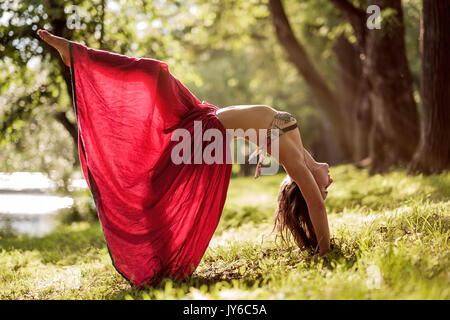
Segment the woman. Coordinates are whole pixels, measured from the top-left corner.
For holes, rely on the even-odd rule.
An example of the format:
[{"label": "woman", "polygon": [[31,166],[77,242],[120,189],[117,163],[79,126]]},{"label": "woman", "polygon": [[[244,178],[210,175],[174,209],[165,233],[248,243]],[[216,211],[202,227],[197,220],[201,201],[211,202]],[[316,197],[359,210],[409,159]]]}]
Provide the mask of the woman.
[{"label": "woman", "polygon": [[[172,155],[177,145],[172,136],[177,128],[191,135],[196,133],[195,122],[201,123],[201,134],[212,128],[225,136],[228,129],[268,129],[279,145],[277,161],[286,169],[288,176],[281,185],[275,223],[282,235],[289,229],[300,247],[318,248],[321,256],[330,250],[329,229],[324,201],[327,195],[327,187],[332,183],[326,163],[317,163],[303,147],[296,120],[289,113],[279,112],[269,106],[234,106],[220,109],[196,98],[169,70],[165,62],[144,58],[138,59],[90,48],[53,35],[42,29],[37,33],[46,42],[58,50],[65,64],[71,69],[74,106],[77,118],[79,154],[84,175],[94,198],[104,235],[114,266],[136,288],[155,283],[163,277],[170,276],[182,280],[192,273],[199,263],[217,226],[225,201],[231,170],[230,162],[209,164],[191,162],[181,166],[174,163]],[[271,139],[257,136],[253,142],[259,145],[262,152],[255,176],[259,176],[264,152],[271,152]],[[208,149],[208,140],[199,141],[202,148]],[[228,146],[214,150],[227,154]],[[183,157],[192,157],[183,151]]]}]

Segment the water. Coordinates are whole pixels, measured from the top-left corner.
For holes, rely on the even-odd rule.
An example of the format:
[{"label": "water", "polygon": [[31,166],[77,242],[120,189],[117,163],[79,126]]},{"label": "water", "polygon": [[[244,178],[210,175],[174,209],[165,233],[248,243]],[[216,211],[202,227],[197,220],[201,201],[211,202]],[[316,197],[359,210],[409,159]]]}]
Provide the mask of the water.
[{"label": "water", "polygon": [[[62,196],[50,195],[55,190],[56,185],[42,173],[16,172],[11,174],[7,173],[0,173],[0,230],[7,230],[15,233],[33,236],[42,236],[52,231],[57,225],[56,218],[63,208],[70,208],[73,204],[73,198],[66,196]],[[87,187],[83,179],[75,179],[71,184],[71,189],[83,188]]]}]

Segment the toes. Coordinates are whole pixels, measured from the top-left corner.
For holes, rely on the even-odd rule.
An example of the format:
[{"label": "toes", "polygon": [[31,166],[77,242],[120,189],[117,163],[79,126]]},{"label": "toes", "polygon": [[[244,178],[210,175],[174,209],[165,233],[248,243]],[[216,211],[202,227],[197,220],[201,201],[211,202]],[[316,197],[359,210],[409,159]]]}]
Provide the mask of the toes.
[{"label": "toes", "polygon": [[38,35],[42,38],[46,38],[50,35],[51,35],[47,30],[39,29],[38,31]]},{"label": "toes", "polygon": [[50,44],[52,44],[52,36],[48,31],[44,30],[39,30],[38,33],[39,37],[46,42]]},{"label": "toes", "polygon": [[49,32],[45,30],[39,30],[38,33],[39,36],[46,42],[52,46],[56,48],[61,45],[61,43],[60,39]]}]

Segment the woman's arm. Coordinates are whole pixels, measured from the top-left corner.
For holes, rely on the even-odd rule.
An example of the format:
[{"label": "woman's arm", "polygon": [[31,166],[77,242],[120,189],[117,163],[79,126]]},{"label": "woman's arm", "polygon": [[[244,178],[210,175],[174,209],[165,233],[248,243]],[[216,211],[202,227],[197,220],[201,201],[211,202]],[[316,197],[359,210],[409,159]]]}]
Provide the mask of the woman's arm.
[{"label": "woman's arm", "polygon": [[319,254],[322,255],[330,251],[330,235],[326,209],[322,196],[311,172],[304,163],[302,164],[299,163],[294,170],[288,170],[288,173],[298,185],[307,204],[310,218],[314,229],[319,246]]},{"label": "woman's arm", "polygon": [[316,236],[319,246],[319,254],[322,255],[330,251],[330,235],[326,209],[322,195],[316,182],[313,175],[307,165],[304,153],[299,150],[294,139],[284,139],[283,143],[280,143],[280,159],[288,174],[297,184],[307,204],[310,217]]},{"label": "woman's arm", "polygon": [[315,164],[317,163],[309,152],[304,148],[303,147],[304,153],[305,162],[310,170],[312,170],[313,169]]}]

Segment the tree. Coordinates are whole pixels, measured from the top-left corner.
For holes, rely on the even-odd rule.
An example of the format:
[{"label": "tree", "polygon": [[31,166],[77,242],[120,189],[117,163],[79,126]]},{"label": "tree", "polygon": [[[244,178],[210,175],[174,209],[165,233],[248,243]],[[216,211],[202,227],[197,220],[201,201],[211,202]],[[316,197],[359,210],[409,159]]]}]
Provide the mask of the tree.
[{"label": "tree", "polygon": [[[20,141],[37,137],[26,133],[32,127],[34,131],[56,129],[58,135],[62,133],[62,139],[68,146],[73,145],[73,155],[69,155],[65,148],[57,154],[48,155],[40,154],[41,158],[62,157],[74,164],[78,163],[77,143],[78,133],[72,101],[70,70],[63,63],[58,52],[39,39],[36,32],[40,28],[44,28],[59,36],[82,43],[94,48],[108,50],[128,55],[147,56],[162,60],[167,56],[166,45],[171,39],[171,35],[162,34],[161,30],[152,27],[152,33],[136,36],[136,25],[140,20],[148,23],[163,16],[165,10],[158,11],[146,1],[114,2],[115,8],[107,12],[106,0],[96,0],[92,1],[82,0],[65,1],[59,0],[36,0],[30,1],[8,0],[0,3],[0,70],[0,94],[0,145],[15,145],[19,154],[25,150],[19,148],[30,141]],[[8,162],[13,161],[3,147],[0,151],[0,159],[8,158]],[[26,167],[32,170],[44,170],[37,160],[36,165]],[[34,64],[35,68],[29,69],[30,62]],[[187,7],[179,11],[188,11]],[[55,121],[60,126],[53,126]],[[46,164],[53,161],[45,160]],[[67,141],[66,134],[68,138],[73,141]]]},{"label": "tree", "polygon": [[420,144],[408,169],[409,173],[423,173],[428,174],[441,172],[450,169],[450,132],[449,128],[450,118],[450,34],[448,30],[448,24],[450,20],[450,1],[424,0],[423,5],[421,25],[421,44],[422,66],[421,86],[422,106],[421,131]]},{"label": "tree", "polygon": [[346,159],[350,159],[351,151],[350,140],[347,135],[346,128],[347,119],[343,116],[338,99],[321,76],[310,59],[304,47],[295,36],[286,14],[283,6],[280,0],[270,0],[269,5],[277,37],[280,43],[284,48],[288,55],[289,59],[294,65],[300,74],[302,75],[310,89],[316,101],[318,106],[328,121]]},{"label": "tree", "polygon": [[[20,71],[23,78],[30,73],[26,64],[33,58],[38,57],[44,64],[50,81],[42,84],[38,90],[26,91],[23,95],[15,97],[16,101],[9,101],[11,108],[5,113],[0,132],[11,134],[11,129],[16,121],[30,120],[38,108],[42,112],[47,113],[64,127],[73,139],[75,155],[77,150],[78,131],[75,123],[67,113],[72,111],[71,101],[65,104],[60,104],[61,91],[67,93],[72,101],[70,70],[63,63],[58,52],[40,40],[36,33],[39,28],[45,27],[49,29],[55,34],[73,40],[73,30],[68,23],[68,17],[74,13],[66,10],[68,4],[63,1],[51,0],[47,1],[6,1],[1,6],[0,17],[7,17],[7,25],[0,26],[2,61],[9,59]],[[100,0],[97,9],[86,25],[87,32],[97,29],[102,35],[104,29],[101,17],[106,1]],[[76,5],[83,5],[83,1],[76,1]],[[64,83],[64,88],[60,84],[60,77]],[[78,162],[78,157],[74,156],[75,161]],[[33,99],[35,95],[39,96]]]},{"label": "tree", "polygon": [[358,8],[347,0],[332,0],[333,4],[338,8],[351,24],[356,37],[363,68],[363,75],[367,82],[372,112],[372,121],[369,139],[369,152],[371,160],[371,173],[380,173],[385,172],[393,166],[409,163],[417,146],[419,138],[419,125],[417,107],[413,97],[412,80],[406,56],[405,39],[402,6],[400,0],[377,0],[370,3],[380,7],[382,14],[382,26],[380,30],[366,28],[366,12]]},{"label": "tree", "polygon": [[342,35],[336,40],[334,47],[334,52],[337,58],[336,73],[336,95],[349,119],[347,128],[348,128],[351,143],[353,147],[352,157],[354,162],[358,165],[369,156],[368,142],[369,136],[369,129],[371,125],[371,111],[367,81],[363,76],[362,65],[359,55],[359,51],[356,45],[349,42],[346,36]]},{"label": "tree", "polygon": [[[205,37],[189,34],[182,40],[187,53],[192,51],[188,48],[194,47],[196,56],[194,63],[204,82],[202,86],[194,89],[201,96],[210,98],[210,101],[218,106],[225,106],[235,104],[267,104],[291,112],[301,121],[301,129],[305,144],[318,159],[335,164],[341,163],[343,157],[326,117],[320,115],[320,108],[316,107],[305,81],[296,75],[297,71],[292,67],[278,43],[273,27],[271,16],[266,0],[208,2],[196,0],[198,15],[203,11],[207,22],[210,16],[215,18],[206,26],[204,20],[188,20],[195,22],[194,31],[207,27]],[[326,54],[331,51],[327,35],[318,35],[320,26],[314,21],[318,7],[308,2],[307,9],[298,12],[304,23],[295,25],[313,32],[300,32],[301,39],[309,44],[311,54]],[[325,65],[316,65],[325,79],[331,79],[333,75],[333,68],[326,68],[326,59]],[[336,22],[341,23],[335,13],[331,20],[326,21],[326,24]],[[334,9],[331,5],[327,9]]]},{"label": "tree", "polygon": [[[364,94],[373,90],[365,74],[367,67],[361,57],[359,42],[355,45],[347,23],[328,0],[312,1],[286,1],[286,8],[292,15],[290,25],[280,1],[277,13],[268,0],[234,1],[168,0],[164,1],[132,0],[128,1],[84,0],[63,1],[59,0],[46,1],[42,0],[30,1],[8,0],[0,3],[0,143],[6,139],[9,146],[0,150],[0,160],[7,159],[9,163],[20,163],[8,156],[14,144],[31,151],[30,144],[21,144],[17,137],[31,126],[45,129],[55,128],[61,144],[67,144],[66,148],[55,155],[71,162],[78,157],[68,157],[67,149],[73,145],[67,138],[71,136],[76,148],[77,130],[73,110],[68,68],[62,65],[56,52],[37,39],[35,30],[43,28],[91,47],[139,57],[149,57],[167,61],[175,75],[179,75],[197,96],[221,107],[233,104],[268,104],[290,112],[301,119],[305,145],[323,160],[338,164],[342,159],[341,150],[348,149],[347,159],[359,160],[367,154],[367,124],[372,124],[369,112],[373,95]],[[69,28],[67,24],[73,14],[72,5],[77,5],[80,20],[76,28]],[[418,28],[409,28],[415,33],[407,35],[408,44],[414,46]],[[413,56],[413,70],[418,84],[419,59]],[[337,40],[334,55],[331,46],[342,32],[352,42]],[[382,10],[387,22],[396,17],[391,11]],[[30,71],[27,64],[37,58],[36,70]],[[24,134],[33,141],[34,134]],[[389,131],[383,137],[390,140]],[[408,24],[414,23],[414,19],[407,19]],[[343,148],[336,146],[338,139]],[[277,46],[283,40],[285,45]],[[408,0],[407,4],[417,0]],[[303,77],[298,77],[299,70]]]}]

